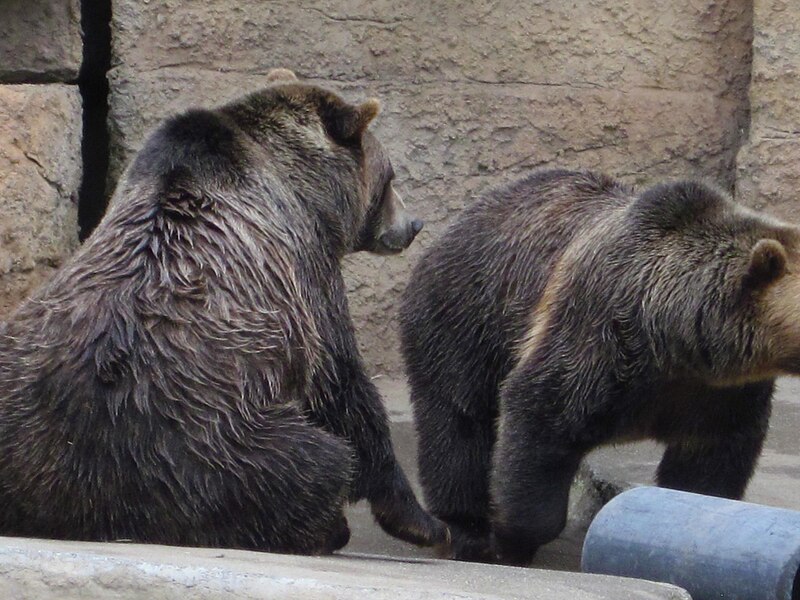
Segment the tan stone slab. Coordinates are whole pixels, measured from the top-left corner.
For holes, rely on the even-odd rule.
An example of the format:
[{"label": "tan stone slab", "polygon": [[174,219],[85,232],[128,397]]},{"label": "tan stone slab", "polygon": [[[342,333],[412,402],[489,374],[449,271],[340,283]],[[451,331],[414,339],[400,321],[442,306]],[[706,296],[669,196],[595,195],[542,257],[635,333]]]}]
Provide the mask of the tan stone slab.
[{"label": "tan stone slab", "polygon": [[71,600],[156,598],[163,600],[279,599],[284,600],[436,600],[440,599],[549,600],[623,600],[690,599],[686,592],[674,586],[632,579],[431,560],[397,559],[364,555],[344,555],[329,557],[305,557],[215,549],[195,549],[137,545],[46,541],[14,538],[0,538],[0,596],[20,600]]},{"label": "tan stone slab", "polygon": [[752,74],[750,95],[753,123],[759,128],[783,130],[789,125],[796,129],[800,126],[800,5],[784,0],[756,0],[753,4],[754,33],[753,42]]},{"label": "tan stone slab", "polygon": [[113,3],[114,52],[117,61],[140,73],[177,65],[189,68],[200,65],[216,70],[261,73],[278,64],[289,66],[305,76],[323,79],[422,82],[494,82],[624,88],[637,86],[688,91],[727,91],[731,85],[743,88],[748,76],[750,14],[746,5],[736,0],[676,0],[670,3],[657,0],[591,0],[577,4],[554,0],[527,2],[504,0],[490,2],[402,0],[392,2],[363,0],[299,2],[284,0],[249,5],[230,0],[195,3],[122,1]]},{"label": "tan stone slab", "polygon": [[50,85],[0,85],[0,212],[4,216],[0,221],[0,319],[7,317],[11,309],[41,283],[77,247],[77,195],[81,178],[81,100],[76,86],[54,84]]},{"label": "tan stone slab", "polygon": [[797,192],[800,181],[800,4],[783,0],[756,0],[753,4],[753,43],[752,76],[749,94],[751,113],[749,138],[740,151],[737,161],[737,195],[743,202],[800,223],[800,209]]},{"label": "tan stone slab", "polygon": [[783,218],[800,225],[800,198],[797,193],[800,188],[800,131],[770,130],[759,128],[751,132],[751,138],[740,152],[737,167],[737,198],[744,203]]},{"label": "tan stone slab", "polygon": [[80,21],[80,0],[2,0],[2,26],[0,30],[0,82],[69,82],[77,79],[82,59],[82,45]]}]

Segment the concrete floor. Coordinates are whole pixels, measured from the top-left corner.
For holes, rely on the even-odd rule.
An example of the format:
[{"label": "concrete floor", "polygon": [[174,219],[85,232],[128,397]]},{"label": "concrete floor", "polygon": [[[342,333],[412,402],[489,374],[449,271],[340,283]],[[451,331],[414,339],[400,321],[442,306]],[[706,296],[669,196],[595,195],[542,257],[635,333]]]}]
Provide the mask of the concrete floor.
[{"label": "concrete floor", "polygon": [[[589,455],[572,492],[569,524],[560,538],[540,549],[533,564],[534,567],[563,570],[579,570],[581,549],[586,528],[595,512],[602,506],[594,488],[608,486],[623,489],[632,485],[652,485],[655,471],[663,449],[657,443],[641,442],[600,448]],[[781,379],[778,384],[768,438],[758,468],[749,486],[745,500],[768,505],[800,510],[800,390],[800,379]],[[416,443],[407,390],[404,381],[385,377],[378,377],[374,380],[383,393],[392,422],[392,433],[397,455],[419,493],[416,463]],[[367,505],[363,502],[349,508],[348,516],[353,534],[346,551],[403,557],[428,557],[430,553],[387,536],[374,524]]]},{"label": "concrete floor", "polygon": [[[540,569],[578,570],[583,533],[593,513],[601,506],[597,487],[650,483],[661,451],[656,444],[634,444],[602,449],[589,456],[572,492],[570,522],[564,535],[541,549],[531,569],[428,560],[429,553],[384,535],[374,523],[364,502],[350,508],[349,517],[354,536],[347,548],[331,557],[302,557],[218,549],[173,548],[130,544],[105,544],[0,538],[0,598],[47,600],[69,600],[161,598],[165,600],[239,598],[297,600],[324,598],[351,600],[367,597],[386,600],[462,598],[506,600],[565,600],[688,599],[687,593],[675,587],[640,580],[550,571]],[[768,441],[759,467],[748,491],[747,500],[800,510],[800,439],[796,433],[800,422],[800,381],[780,381]],[[397,454],[416,486],[416,446],[404,382],[380,377],[377,382],[387,400]]]},{"label": "concrete floor", "polygon": [[636,579],[445,561],[368,556],[345,553],[324,557],[309,557],[220,549],[186,548],[133,544],[70,542],[0,537],[0,598],[12,600],[347,600],[692,600],[685,591],[674,586]]}]

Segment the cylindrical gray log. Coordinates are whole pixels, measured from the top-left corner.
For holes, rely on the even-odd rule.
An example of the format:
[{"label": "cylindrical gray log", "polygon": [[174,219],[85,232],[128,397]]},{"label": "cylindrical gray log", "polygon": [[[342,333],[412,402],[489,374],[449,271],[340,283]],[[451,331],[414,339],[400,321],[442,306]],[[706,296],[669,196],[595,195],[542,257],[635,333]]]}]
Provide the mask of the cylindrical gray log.
[{"label": "cylindrical gray log", "polygon": [[583,546],[582,569],[586,572],[626,576],[671,583],[685,588],[695,600],[714,599],[781,600],[800,599],[798,568],[800,564],[800,512],[654,487],[640,487],[620,494],[600,511],[590,526]]}]

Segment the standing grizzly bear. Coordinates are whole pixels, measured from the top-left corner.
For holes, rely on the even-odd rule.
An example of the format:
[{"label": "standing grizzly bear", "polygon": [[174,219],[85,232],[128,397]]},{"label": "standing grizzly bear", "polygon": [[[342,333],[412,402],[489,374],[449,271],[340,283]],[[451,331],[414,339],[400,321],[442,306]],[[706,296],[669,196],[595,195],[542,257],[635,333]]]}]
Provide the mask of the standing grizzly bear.
[{"label": "standing grizzly bear", "polygon": [[451,526],[456,559],[496,559],[517,565],[529,562],[538,546],[555,538],[564,529],[570,484],[583,456],[599,444],[652,437],[667,444],[656,478],[661,486],[740,499],[758,458],[767,428],[775,376],[800,370],[800,229],[743,208],[721,193],[702,184],[687,182],[659,185],[639,194],[605,176],[582,172],[548,171],[537,173],[490,194],[467,209],[417,265],[400,309],[402,337],[420,446],[420,474],[429,509]]},{"label": "standing grizzly bear", "polygon": [[290,72],[281,69],[267,88],[215,110],[192,110],[166,121],[148,140],[123,177],[103,221],[69,263],[0,329],[0,534],[98,540],[130,539],[156,543],[223,546],[300,553],[328,552],[345,545],[349,536],[342,504],[366,497],[379,524],[390,534],[420,545],[444,544],[448,529],[421,508],[394,456],[382,400],[366,374],[357,347],[340,268],[341,257],[353,251],[398,252],[410,244],[422,225],[404,213],[392,188],[392,167],[367,127],[378,111],[376,100],[353,106],[327,90],[298,82]]}]

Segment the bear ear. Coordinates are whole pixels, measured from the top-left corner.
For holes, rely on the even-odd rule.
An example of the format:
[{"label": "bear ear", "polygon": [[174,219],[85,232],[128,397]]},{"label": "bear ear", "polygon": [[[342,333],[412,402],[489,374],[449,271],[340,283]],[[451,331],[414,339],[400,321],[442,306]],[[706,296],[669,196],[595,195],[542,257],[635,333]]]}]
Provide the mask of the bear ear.
[{"label": "bear ear", "polygon": [[271,83],[278,82],[291,82],[298,81],[298,79],[294,72],[288,69],[284,68],[276,68],[269,71],[266,77],[267,81]]},{"label": "bear ear", "polygon": [[380,111],[380,101],[376,98],[370,98],[357,107],[357,121],[355,124],[359,134],[362,133],[377,116]]},{"label": "bear ear", "polygon": [[761,239],[756,243],[751,252],[747,278],[748,283],[754,286],[762,286],[774,282],[787,272],[787,255],[784,246],[775,239]]},{"label": "bear ear", "polygon": [[322,113],[322,117],[330,134],[336,141],[347,144],[355,143],[359,141],[364,132],[380,111],[380,102],[374,97],[358,105],[353,105],[342,103]]}]

